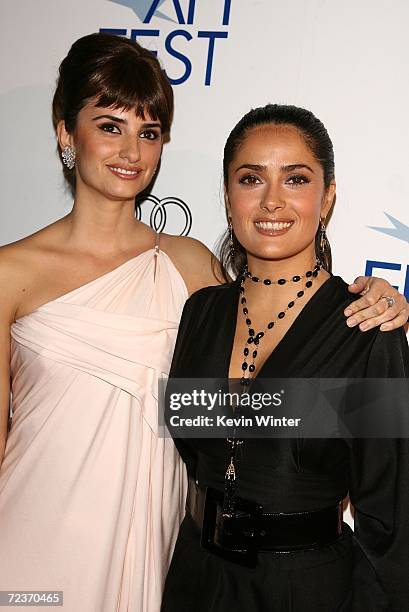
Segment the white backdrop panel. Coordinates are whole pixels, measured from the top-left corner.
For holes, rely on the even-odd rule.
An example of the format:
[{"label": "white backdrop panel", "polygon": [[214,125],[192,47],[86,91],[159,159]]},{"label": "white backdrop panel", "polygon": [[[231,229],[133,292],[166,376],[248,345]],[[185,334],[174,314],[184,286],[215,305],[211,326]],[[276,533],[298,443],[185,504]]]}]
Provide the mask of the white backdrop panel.
[{"label": "white backdrop panel", "polygon": [[[161,172],[153,192],[158,199],[172,196],[182,199],[193,213],[191,234],[211,246],[225,225],[221,199],[221,163],[223,144],[234,123],[251,107],[271,102],[292,103],[310,108],[325,122],[335,145],[338,198],[329,233],[333,246],[336,272],[348,279],[365,272],[368,260],[376,262],[374,272],[385,276],[409,295],[408,202],[409,129],[405,111],[409,106],[409,85],[406,75],[409,56],[406,31],[409,20],[409,3],[397,0],[391,5],[383,0],[343,0],[295,0],[289,4],[274,0],[230,0],[214,0],[38,0],[34,2],[15,0],[1,3],[0,16],[2,24],[0,109],[3,120],[1,163],[2,206],[0,216],[0,244],[15,240],[58,218],[70,208],[70,198],[63,185],[50,121],[50,105],[58,64],[75,38],[102,28],[118,29],[130,36],[133,30],[156,30],[155,35],[139,37],[141,44],[156,50],[171,79],[183,79],[188,61],[192,67],[190,77],[175,87],[176,111],[171,143],[166,147]],[[179,232],[184,224],[182,212],[170,204],[166,231]],[[209,32],[217,32],[228,37],[215,39],[210,85],[204,85],[208,64]],[[386,218],[384,211],[401,223],[394,237],[367,227],[393,228],[395,224]],[[149,220],[152,203],[143,206],[143,219]],[[157,6],[148,24],[142,19]]]},{"label": "white backdrop panel", "polygon": [[[224,142],[231,128],[249,108],[271,102],[291,103],[309,108],[326,124],[335,146],[338,198],[328,234],[334,249],[335,271],[348,280],[368,270],[386,277],[409,297],[409,217],[408,210],[409,126],[406,115],[409,107],[409,82],[407,78],[409,6],[408,0],[394,0],[393,5],[385,0],[293,0],[290,4],[277,0],[230,0],[175,0],[36,0],[3,0],[0,7],[2,34],[0,43],[2,142],[0,150],[1,195],[0,245],[18,239],[66,214],[71,204],[56,155],[50,108],[58,65],[75,38],[104,28],[121,30],[130,37],[133,30],[155,30],[154,35],[139,37],[140,43],[157,52],[170,78],[183,80],[190,61],[191,75],[175,87],[176,110],[171,142],[165,147],[162,168],[153,193],[158,200],[175,196],[187,204],[193,216],[191,235],[204,241],[211,249],[225,225],[222,203],[221,161]],[[178,233],[184,225],[183,213],[174,205],[169,205],[165,231]],[[211,73],[209,63],[209,43],[215,35],[225,37],[215,39]],[[153,204],[147,201],[143,206],[142,219],[148,220]],[[149,23],[142,22],[154,5],[158,7]],[[393,229],[390,233],[377,231],[368,226]]]}]

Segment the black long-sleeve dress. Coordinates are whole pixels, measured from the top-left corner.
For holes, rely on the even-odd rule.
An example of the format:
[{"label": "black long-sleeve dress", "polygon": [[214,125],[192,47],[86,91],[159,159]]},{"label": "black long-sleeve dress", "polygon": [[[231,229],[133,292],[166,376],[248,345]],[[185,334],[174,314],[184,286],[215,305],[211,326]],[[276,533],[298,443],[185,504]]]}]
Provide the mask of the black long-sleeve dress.
[{"label": "black long-sleeve dress", "polygon": [[[257,568],[247,568],[219,558],[201,547],[199,530],[188,513],[182,524],[166,583],[162,611],[167,612],[332,612],[339,611],[368,612],[409,612],[409,443],[407,439],[247,439],[241,449],[237,495],[260,502],[268,512],[300,512],[334,505],[348,494],[355,508],[355,533],[344,523],[342,537],[335,543],[318,549],[293,553],[260,553]],[[259,377],[372,377],[409,377],[409,350],[403,329],[384,334],[377,329],[364,333],[346,326],[343,310],[353,299],[341,277],[331,276],[313,295],[259,372]],[[181,378],[227,378],[235,331],[240,283],[236,281],[230,284],[200,290],[187,301],[181,320],[170,376]],[[222,491],[228,456],[228,447],[224,439],[175,439],[176,444],[190,472],[203,488],[210,486]]]}]

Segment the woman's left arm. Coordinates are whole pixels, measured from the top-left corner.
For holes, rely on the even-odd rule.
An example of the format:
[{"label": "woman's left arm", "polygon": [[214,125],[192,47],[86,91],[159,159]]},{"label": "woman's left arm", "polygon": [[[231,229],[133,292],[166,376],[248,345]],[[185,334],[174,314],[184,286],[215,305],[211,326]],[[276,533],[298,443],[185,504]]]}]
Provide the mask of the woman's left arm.
[{"label": "woman's left arm", "polygon": [[[409,605],[409,438],[387,439],[354,438],[350,442],[350,498],[354,507],[355,555],[353,583],[353,598],[351,612],[408,612]],[[367,378],[392,378],[409,379],[409,352],[406,337],[402,330],[396,330],[391,334],[378,334],[373,344],[366,373]],[[408,398],[402,398],[403,404],[409,408],[409,385],[403,385]],[[395,407],[392,402],[385,402],[385,409],[392,414]],[[403,436],[408,434],[402,430]]]},{"label": "woman's left arm", "polygon": [[[374,277],[359,277],[349,288],[352,293],[361,294],[361,297],[350,304],[345,314],[348,318],[346,322],[351,327],[358,324],[361,332],[381,325],[381,331],[389,331],[405,325],[409,317],[409,305],[404,297],[385,280]],[[184,279],[188,289],[189,295],[206,286],[219,284],[225,281],[218,261],[207,247],[199,241],[190,237],[166,235],[162,234],[161,245],[171,258]],[[395,301],[394,306],[389,306],[385,297],[392,297]]]},{"label": "woman's left arm", "polygon": [[[364,277],[360,276],[348,287],[351,293],[359,294],[362,296],[350,304],[343,314],[348,317],[346,321],[347,325],[351,327],[358,325],[361,331],[366,331],[375,327],[380,326],[381,331],[391,331],[404,325],[408,322],[409,316],[409,305],[405,297],[386,280],[375,277]],[[393,298],[393,300],[385,299],[386,298]]]}]

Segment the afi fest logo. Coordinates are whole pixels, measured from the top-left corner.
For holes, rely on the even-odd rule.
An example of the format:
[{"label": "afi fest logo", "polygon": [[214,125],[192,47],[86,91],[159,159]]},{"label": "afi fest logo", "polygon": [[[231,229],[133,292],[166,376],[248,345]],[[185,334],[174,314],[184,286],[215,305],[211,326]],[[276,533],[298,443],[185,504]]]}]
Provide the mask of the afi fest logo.
[{"label": "afi fest logo", "polygon": [[[397,219],[385,212],[384,214],[393,225],[391,228],[386,228],[370,226],[369,227],[374,230],[393,237],[399,240],[401,240],[409,244],[409,227],[404,224]],[[402,264],[394,262],[390,262],[371,260],[367,260],[366,265],[365,275],[373,275],[373,269],[382,269],[398,271],[402,271]],[[409,299],[409,265],[406,265],[406,271],[404,289],[404,294],[407,299]]]},{"label": "afi fest logo", "polygon": [[[191,75],[194,69],[189,52],[193,47],[199,45],[205,59],[205,66],[203,80],[204,86],[211,86],[213,69],[218,46],[224,43],[221,39],[228,39],[227,27],[230,21],[231,0],[212,0],[211,4],[213,8],[209,12],[209,0],[109,0],[110,2],[127,7],[132,10],[142,24],[138,27],[132,28],[101,28],[99,31],[128,37],[139,42],[143,46],[147,47],[150,43],[149,39],[161,38],[165,53],[172,57],[180,67],[176,74],[167,74],[172,85],[178,85],[187,81]],[[212,14],[212,29],[199,29],[196,25],[199,18],[200,9],[204,10],[207,4],[206,15]],[[152,20],[156,26],[158,20],[164,21],[166,26],[174,24],[175,28],[169,32],[164,32],[151,25]]]}]

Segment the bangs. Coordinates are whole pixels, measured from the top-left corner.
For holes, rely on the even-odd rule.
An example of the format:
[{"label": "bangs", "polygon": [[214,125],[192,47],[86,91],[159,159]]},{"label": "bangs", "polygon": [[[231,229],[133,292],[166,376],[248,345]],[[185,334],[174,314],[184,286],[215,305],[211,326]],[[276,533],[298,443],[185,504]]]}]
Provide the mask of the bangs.
[{"label": "bangs", "polygon": [[[75,130],[79,113],[88,103],[103,107],[115,109],[134,110],[137,116],[144,121],[149,117],[161,124],[162,135],[168,136],[173,116],[173,91],[169,81],[156,56],[133,40],[125,37],[100,32],[83,36],[73,43],[68,53],[59,66],[59,74],[52,104],[52,117],[54,129],[57,133],[59,123],[63,122],[68,133],[72,134]],[[75,175],[64,164],[60,155],[63,172],[74,196],[76,188]],[[61,148],[58,143],[58,150],[61,155]]]},{"label": "bangs", "polygon": [[147,61],[135,57],[127,58],[119,57],[117,62],[114,58],[103,66],[99,72],[95,82],[90,84],[97,101],[97,106],[128,110],[135,109],[136,115],[143,120],[147,114],[154,120],[160,120],[163,133],[169,133],[172,110],[172,101],[163,85],[167,85],[166,76],[161,74],[160,80]]}]

